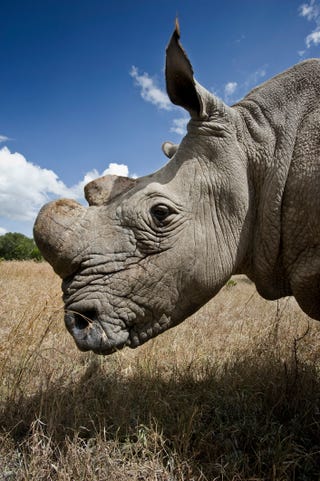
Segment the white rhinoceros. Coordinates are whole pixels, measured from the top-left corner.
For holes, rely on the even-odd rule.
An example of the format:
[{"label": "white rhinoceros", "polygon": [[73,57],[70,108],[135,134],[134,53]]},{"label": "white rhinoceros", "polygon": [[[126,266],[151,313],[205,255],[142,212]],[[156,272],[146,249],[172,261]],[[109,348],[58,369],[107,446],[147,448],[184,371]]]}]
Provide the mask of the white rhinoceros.
[{"label": "white rhinoceros", "polygon": [[166,82],[168,94],[172,102],[185,108],[191,116],[186,135],[178,147],[166,142],[162,148],[171,160],[158,172],[136,180],[106,176],[89,183],[84,190],[90,207],[85,207],[72,200],[60,200],[47,204],[40,212],[34,227],[35,240],[44,256],[63,280],[66,326],[80,349],[107,355],[125,346],[136,347],[167,329],[178,324],[212,298],[233,274],[244,273],[254,282],[260,294],[270,300],[293,294],[303,310],[312,318],[320,318],[320,60],[310,60],[300,63],[255,89],[233,107],[229,107],[195,81],[191,65],[179,41],[179,30],[177,26],[168,45],[166,59]]}]

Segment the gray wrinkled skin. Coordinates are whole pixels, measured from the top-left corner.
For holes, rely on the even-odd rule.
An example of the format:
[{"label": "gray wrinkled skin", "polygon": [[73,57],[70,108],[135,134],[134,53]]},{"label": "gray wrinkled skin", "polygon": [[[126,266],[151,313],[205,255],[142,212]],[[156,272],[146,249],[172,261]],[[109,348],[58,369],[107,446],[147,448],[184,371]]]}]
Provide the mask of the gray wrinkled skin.
[{"label": "gray wrinkled skin", "polygon": [[135,347],[182,321],[215,295],[232,274],[245,273],[254,281],[260,294],[270,300],[293,294],[303,310],[311,317],[320,320],[320,203],[319,199],[320,173],[320,116],[319,111],[320,81],[320,60],[310,60],[300,63],[257,88],[236,105],[229,108],[194,80],[192,67],[179,42],[178,25],[168,45],[166,60],[166,80],[168,94],[172,102],[185,108],[191,114],[187,134],[179,146],[166,142],[162,150],[171,159],[159,172],[136,180],[103,176],[85,187],[89,208],[67,199],[46,204],[40,212],[34,227],[35,239],[44,256],[63,280],[62,285],[66,310],[65,323],[80,349],[107,355],[125,346]]}]

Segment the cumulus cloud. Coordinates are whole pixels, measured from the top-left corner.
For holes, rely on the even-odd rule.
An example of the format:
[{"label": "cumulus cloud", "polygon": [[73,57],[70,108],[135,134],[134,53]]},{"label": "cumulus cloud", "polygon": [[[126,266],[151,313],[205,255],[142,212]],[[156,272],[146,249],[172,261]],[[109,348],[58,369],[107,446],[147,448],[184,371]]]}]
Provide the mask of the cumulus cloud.
[{"label": "cumulus cloud", "polygon": [[0,151],[0,217],[18,221],[33,221],[40,207],[45,203],[54,198],[61,197],[67,197],[79,200],[83,199],[83,188],[85,184],[97,177],[108,174],[128,176],[128,167],[123,164],[111,164],[101,174],[95,169],[85,174],[84,178],[75,185],[70,187],[65,185],[52,170],[42,168],[26,160],[24,156],[19,153],[11,153],[7,147],[3,147]]},{"label": "cumulus cloud", "polygon": [[84,177],[80,182],[70,189],[72,197],[79,199],[83,196],[83,190],[85,185],[95,179],[102,176],[107,175],[115,175],[127,177],[129,176],[129,171],[128,166],[124,164],[110,163],[108,168],[106,169],[100,174],[96,168],[86,173]]},{"label": "cumulus cloud", "polygon": [[7,147],[3,147],[0,151],[0,216],[7,217],[18,220],[29,220],[33,218],[38,207],[49,199],[49,194],[53,194],[57,196],[68,196],[68,190],[64,184],[52,170],[43,169],[27,161],[24,156],[18,153],[11,153]]},{"label": "cumulus cloud", "polygon": [[320,44],[320,28],[319,26],[319,30],[313,32],[307,36],[305,40],[307,48],[309,48],[313,45],[312,44],[316,46]]},{"label": "cumulus cloud", "polygon": [[172,124],[172,128],[171,126],[170,131],[182,136],[186,134],[186,128],[188,121],[189,123],[189,118],[187,117],[181,117],[183,118],[179,118],[173,119]]},{"label": "cumulus cloud", "polygon": [[[130,72],[130,76],[134,79],[136,86],[140,88],[141,97],[146,101],[151,103],[160,109],[170,111],[174,111],[178,108],[172,104],[167,94],[158,87],[154,79],[147,73],[140,74],[137,67],[133,66]],[[266,67],[263,66],[250,74],[244,83],[239,84],[235,81],[230,81],[226,83],[220,91],[220,96],[229,104],[236,101],[235,94],[237,94],[237,98],[239,98],[243,92],[247,91],[251,87],[256,85],[260,79],[266,75]],[[177,135],[182,136],[186,134],[186,127],[190,117],[182,116],[184,117],[174,118],[169,131],[177,134]],[[212,88],[212,93],[219,96],[219,92],[214,92]]]},{"label": "cumulus cloud", "polygon": [[253,88],[259,84],[267,74],[267,65],[263,65],[252,72],[249,72],[244,80],[240,82],[234,81],[230,81],[225,84],[220,88],[211,88],[211,92],[215,95],[223,99],[229,105],[233,103],[237,102]]},{"label": "cumulus cloud", "polygon": [[[316,25],[313,31],[305,38],[305,42],[307,49],[313,46],[318,46],[320,43],[320,4],[315,1],[317,0],[311,0],[309,3],[305,3],[299,6],[299,15],[305,18],[309,21],[313,21]],[[303,56],[306,50],[301,50],[297,53],[301,56]]]},{"label": "cumulus cloud", "polygon": [[308,21],[315,20],[319,17],[320,11],[319,5],[316,4],[315,0],[311,0],[308,4],[304,4],[300,5],[299,9],[299,13],[301,17],[306,17]]},{"label": "cumulus cloud", "polygon": [[4,228],[0,227],[0,235],[3,235],[7,233],[7,230]]},{"label": "cumulus cloud", "polygon": [[229,82],[225,84],[224,89],[224,99],[228,104],[231,100],[232,102],[232,98],[238,86],[238,83],[236,82]]},{"label": "cumulus cloud", "polygon": [[172,110],[172,105],[167,94],[163,91],[156,85],[155,80],[150,77],[148,73],[144,73],[140,75],[137,67],[133,66],[130,72],[130,76],[134,79],[137,86],[140,87],[140,93],[142,98],[146,101],[151,103],[155,105],[160,109],[167,110]]},{"label": "cumulus cloud", "polygon": [[229,82],[225,85],[224,89],[225,95],[232,95],[235,91],[237,87],[237,82]]},{"label": "cumulus cloud", "polygon": [[246,89],[255,87],[256,85],[260,83],[267,73],[267,66],[265,65],[261,67],[260,67],[250,74],[248,76],[244,83],[244,86]]},{"label": "cumulus cloud", "polygon": [[[177,109],[171,102],[168,96],[165,91],[161,90],[157,85],[154,79],[147,73],[140,74],[137,67],[133,66],[130,72],[130,76],[134,79],[136,86],[140,88],[140,93],[142,98],[146,101],[151,103],[160,109],[168,111],[173,111]],[[172,119],[172,124],[170,128],[170,132],[173,132],[180,136],[185,135],[186,131],[186,126],[190,118],[184,117],[179,118]]]}]

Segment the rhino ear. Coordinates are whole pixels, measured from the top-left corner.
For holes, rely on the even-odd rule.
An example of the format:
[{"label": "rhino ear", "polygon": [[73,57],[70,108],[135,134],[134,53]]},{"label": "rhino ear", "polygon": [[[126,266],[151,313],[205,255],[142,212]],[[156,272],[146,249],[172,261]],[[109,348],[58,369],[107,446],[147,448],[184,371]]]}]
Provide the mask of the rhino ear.
[{"label": "rhino ear", "polygon": [[180,30],[178,20],[176,20],[175,29],[166,50],[166,85],[168,96],[173,103],[186,109],[190,114],[192,118],[199,119],[206,119],[213,113],[220,113],[224,116],[228,108],[224,103],[213,95],[203,87],[194,79],[192,66],[180,42]]},{"label": "rhino ear", "polygon": [[166,67],[165,71],[166,79],[166,86],[168,95],[171,101],[175,104],[185,108],[189,112],[192,117],[200,117],[203,113],[203,109],[201,101],[196,89],[195,81],[193,75],[193,68],[179,40],[180,38],[180,30],[178,20],[176,19],[175,29],[166,50]]},{"label": "rhino ear", "polygon": [[171,142],[167,141],[162,144],[162,150],[165,155],[170,159],[174,156],[179,147],[179,144],[174,144]]}]

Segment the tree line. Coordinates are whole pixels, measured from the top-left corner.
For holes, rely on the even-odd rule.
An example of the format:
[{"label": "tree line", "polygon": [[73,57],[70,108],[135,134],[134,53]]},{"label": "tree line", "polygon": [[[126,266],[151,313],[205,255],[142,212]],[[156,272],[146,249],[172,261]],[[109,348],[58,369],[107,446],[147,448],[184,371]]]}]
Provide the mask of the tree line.
[{"label": "tree line", "polygon": [[44,260],[40,252],[33,239],[29,238],[21,233],[14,233],[10,232],[0,236],[0,259],[9,260],[34,260],[39,261]]}]

